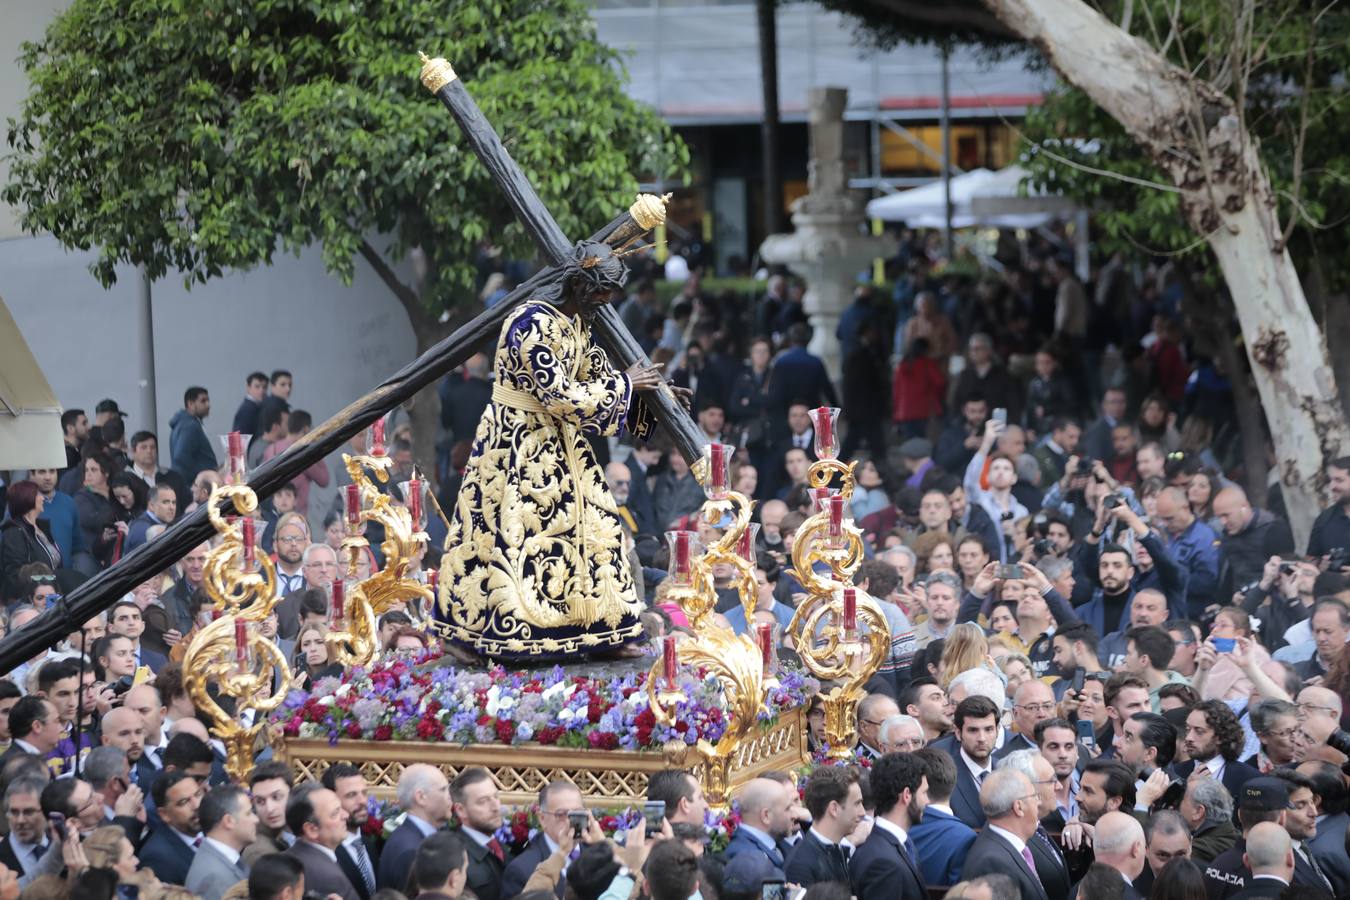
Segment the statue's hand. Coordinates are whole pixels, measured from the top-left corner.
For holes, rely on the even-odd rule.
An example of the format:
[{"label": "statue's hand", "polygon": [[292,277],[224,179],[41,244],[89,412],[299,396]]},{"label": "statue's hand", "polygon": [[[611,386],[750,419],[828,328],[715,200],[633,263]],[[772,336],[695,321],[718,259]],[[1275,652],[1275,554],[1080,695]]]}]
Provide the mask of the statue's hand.
[{"label": "statue's hand", "polygon": [[651,391],[657,389],[663,382],[661,371],[663,364],[645,365],[639,362],[633,364],[625,373],[634,391]]},{"label": "statue's hand", "polygon": [[682,387],[671,384],[670,387],[676,398],[688,413],[692,411],[693,390],[686,387]]}]

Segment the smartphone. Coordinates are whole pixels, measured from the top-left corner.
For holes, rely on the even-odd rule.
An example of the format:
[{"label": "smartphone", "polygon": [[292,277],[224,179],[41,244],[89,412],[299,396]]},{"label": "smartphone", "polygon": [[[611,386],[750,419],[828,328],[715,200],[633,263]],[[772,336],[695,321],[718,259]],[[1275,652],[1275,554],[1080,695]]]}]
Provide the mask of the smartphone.
[{"label": "smartphone", "polygon": [[767,880],[762,883],[761,894],[761,900],[786,900],[785,883],[783,880]]},{"label": "smartphone", "polygon": [[1225,654],[1230,653],[1235,649],[1236,638],[1214,638],[1212,639],[1216,652]]},{"label": "smartphone", "polygon": [[122,883],[117,886],[117,891],[116,895],[119,900],[138,900],[139,896],[139,887],[134,884],[130,884]]},{"label": "smartphone", "polygon": [[804,887],[797,887],[788,892],[787,900],[801,900],[805,895],[807,889]]},{"label": "smartphone", "polygon": [[582,836],[587,825],[589,813],[585,810],[574,810],[568,812],[568,819],[573,831],[573,837],[579,840]]},{"label": "smartphone", "polygon": [[651,836],[660,833],[665,819],[665,801],[650,801],[643,804],[643,815],[646,825],[646,835]]},{"label": "smartphone", "polygon": [[1070,688],[1072,693],[1076,694],[1080,693],[1083,689],[1086,678],[1086,671],[1082,666],[1075,669]]},{"label": "smartphone", "polygon": [[1095,747],[1095,735],[1092,721],[1079,719],[1076,724],[1077,726],[1077,736],[1080,743],[1089,748]]},{"label": "smartphone", "polygon": [[1020,580],[1024,578],[1024,572],[1021,564],[1002,564],[998,567],[997,576],[1000,580]]},{"label": "smartphone", "polygon": [[1007,422],[1007,408],[995,408],[992,412],[991,416],[993,420],[1005,426]]},{"label": "smartphone", "polygon": [[63,813],[57,812],[52,812],[47,815],[47,819],[49,826],[49,833],[54,841],[58,843],[63,843],[67,837],[65,826],[66,821],[66,817]]}]

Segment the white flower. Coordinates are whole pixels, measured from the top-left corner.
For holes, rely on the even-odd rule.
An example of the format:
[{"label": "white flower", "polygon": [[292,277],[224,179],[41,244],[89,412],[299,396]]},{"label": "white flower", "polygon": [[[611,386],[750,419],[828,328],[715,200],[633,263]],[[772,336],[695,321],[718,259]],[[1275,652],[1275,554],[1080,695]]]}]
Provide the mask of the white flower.
[{"label": "white flower", "polygon": [[346,684],[343,684],[338,687],[335,693],[335,697],[342,697],[348,694],[353,686],[350,682]]},{"label": "white flower", "polygon": [[574,716],[573,711],[567,708],[563,708],[558,712],[557,717],[560,721],[570,721]]},{"label": "white flower", "polygon": [[564,682],[559,682],[544,690],[541,695],[542,699],[546,701],[554,699],[567,690],[567,684]]}]

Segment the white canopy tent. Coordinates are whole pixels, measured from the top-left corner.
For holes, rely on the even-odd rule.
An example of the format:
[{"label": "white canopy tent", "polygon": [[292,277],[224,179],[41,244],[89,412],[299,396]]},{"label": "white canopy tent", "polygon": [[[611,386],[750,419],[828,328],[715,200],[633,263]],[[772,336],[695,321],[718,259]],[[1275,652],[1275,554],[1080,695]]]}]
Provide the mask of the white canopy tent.
[{"label": "white canopy tent", "polygon": [[[1080,277],[1087,277],[1087,214],[1070,199],[1033,190],[1024,195],[1021,186],[1028,173],[1022,166],[1011,165],[996,171],[978,168],[950,178],[951,222],[952,228],[989,227],[1003,229],[1032,229],[1041,227],[1056,219],[1072,219],[1076,220],[1075,239],[1075,254]],[[865,208],[868,217],[884,221],[903,222],[914,228],[946,228],[946,210],[944,184],[940,179],[926,185],[872,199]]]},{"label": "white canopy tent", "polygon": [[42,372],[4,302],[0,298],[0,471],[39,468],[63,468],[67,463],[60,418],[62,411],[46,378]]}]

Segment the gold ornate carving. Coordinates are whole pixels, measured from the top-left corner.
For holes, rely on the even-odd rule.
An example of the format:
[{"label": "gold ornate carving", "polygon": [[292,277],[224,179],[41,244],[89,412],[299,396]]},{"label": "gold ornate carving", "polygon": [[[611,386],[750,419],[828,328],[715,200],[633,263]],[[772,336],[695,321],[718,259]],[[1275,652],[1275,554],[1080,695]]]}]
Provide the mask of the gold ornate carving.
[{"label": "gold ornate carving", "polygon": [[[255,746],[260,736],[267,741],[266,717],[284,701],[291,682],[291,672],[277,644],[261,635],[259,625],[267,619],[277,601],[275,570],[268,556],[258,548],[252,549],[257,571],[244,571],[245,548],[242,522],[229,520],[218,512],[222,500],[229,499],[240,512],[247,516],[258,508],[255,492],[243,485],[216,486],[208,503],[210,520],[223,537],[221,544],[209,552],[204,568],[204,588],[222,616],[197,632],[186,650],[183,667],[185,686],[195,706],[210,715],[213,732],[227,747],[226,771],[237,780],[245,778],[253,763]],[[218,695],[235,699],[237,714],[249,709],[254,711],[253,725],[247,728],[220,706],[218,699],[207,690],[211,685],[218,688]],[[235,623],[245,622],[245,665],[239,665]]]},{"label": "gold ornate carving", "polygon": [[[728,727],[716,745],[701,739],[693,748],[678,744],[667,751],[673,765],[684,765],[695,758],[705,794],[712,805],[722,807],[729,804],[734,773],[747,765],[746,753],[753,754],[758,743],[753,736],[768,691],[778,685],[775,678],[764,671],[763,654],[753,638],[713,624],[710,614],[716,601],[712,570],[717,564],[733,567],[734,581],[749,625],[753,625],[753,614],[758,595],[753,564],[736,553],[737,544],[750,523],[752,504],[744,495],[730,491],[724,499],[706,501],[701,512],[705,522],[720,522],[729,514],[733,519],[725,534],[692,563],[690,585],[671,587],[669,596],[681,605],[694,631],[694,637],[675,642],[679,664],[714,673],[721,683],[727,704]],[[670,724],[675,720],[674,710],[684,695],[666,683],[662,659],[654,662],[646,684],[650,706],[659,723]],[[802,755],[791,764],[798,765],[807,758],[802,746]]]},{"label": "gold ornate carving", "polygon": [[421,82],[428,91],[434,94],[438,93],[444,86],[456,80],[457,76],[452,67],[445,58],[429,58],[423,53],[419,52],[419,57],[422,62],[420,77]]},{"label": "gold ornate carving", "polygon": [[[649,776],[670,766],[669,756],[653,752],[587,751],[532,745],[503,746],[494,744],[465,746],[411,742],[362,742],[288,739],[281,744],[277,753],[291,765],[297,780],[318,780],[331,764],[351,761],[361,767],[375,797],[393,798],[397,781],[404,768],[418,762],[436,765],[450,780],[469,766],[482,766],[492,774],[505,805],[526,807],[536,802],[539,790],[552,780],[567,780],[577,785],[589,807],[637,806],[644,801]],[[764,772],[796,768],[807,756],[803,709],[783,712],[772,726],[743,742],[729,765],[729,785],[732,790]],[[692,752],[689,771],[705,782],[706,767],[700,755]]]},{"label": "gold ornate carving", "polygon": [[[346,667],[366,667],[372,663],[379,652],[376,618],[396,605],[417,599],[430,603],[434,600],[430,589],[407,577],[408,570],[428,538],[425,532],[417,530],[408,509],[394,505],[392,498],[379,490],[367,474],[368,469],[380,483],[388,482],[392,461],[388,455],[344,455],[343,460],[353,484],[358,486],[362,502],[361,523],[376,521],[383,526],[385,538],[381,546],[386,566],[352,588],[344,609],[344,630],[327,632],[324,639],[333,649],[339,663]],[[360,554],[369,544],[353,527],[341,544],[347,560],[345,576],[355,575]],[[344,569],[340,567],[338,577],[344,577]]]},{"label": "gold ornate carving", "polygon": [[[851,631],[844,629],[844,591],[863,558],[862,531],[845,521],[841,546],[828,542],[829,512],[819,510],[798,529],[793,546],[793,573],[811,596],[799,605],[788,628],[800,658],[812,674],[824,681],[834,681],[834,688],[819,695],[824,704],[826,736],[832,759],[851,759],[856,741],[856,709],[865,692],[861,689],[889,653],[890,632],[888,622],[880,605],[860,591],[856,597],[857,627]],[[811,488],[828,488],[835,475],[841,476],[840,494],[848,503],[854,490],[856,462],[847,464],[827,457],[812,464],[807,475]],[[828,574],[815,570],[818,562],[828,566]]]},{"label": "gold ornate carving", "polygon": [[665,223],[667,214],[667,205],[673,194],[668,193],[662,196],[651,194],[639,194],[634,204],[630,207],[629,212],[636,224],[645,232]]}]

